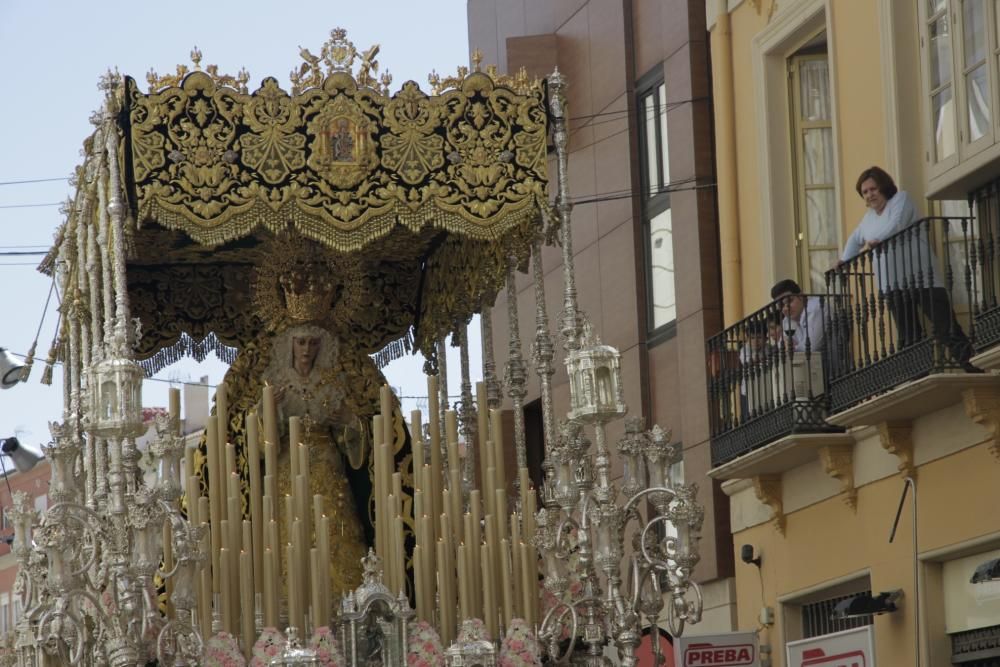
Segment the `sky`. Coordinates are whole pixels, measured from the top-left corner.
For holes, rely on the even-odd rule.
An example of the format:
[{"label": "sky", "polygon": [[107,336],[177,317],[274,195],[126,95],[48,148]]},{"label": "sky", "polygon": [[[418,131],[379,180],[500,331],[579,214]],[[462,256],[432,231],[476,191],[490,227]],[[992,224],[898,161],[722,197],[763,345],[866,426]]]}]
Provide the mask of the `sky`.
[{"label": "sky", "polygon": [[[426,91],[430,70],[449,75],[468,60],[466,0],[380,0],[358,3],[339,0],[268,2],[256,0],[163,3],[57,0],[0,0],[0,60],[5,66],[0,109],[0,348],[26,353],[37,332],[52,281],[36,271],[39,255],[11,255],[47,250],[62,219],[58,204],[73,194],[65,179],[22,184],[11,181],[66,178],[81,161],[80,148],[93,129],[88,117],[103,104],[97,81],[110,67],[136,78],[145,86],[145,74],[152,68],[161,74],[174,71],[178,63],[188,64],[192,47],[197,46],[203,54],[202,65],[217,64],[221,72],[235,75],[244,66],[251,75],[250,88],[255,89],[266,76],[274,76],[287,88],[289,72],[300,65],[300,46],[317,54],[333,28],[343,27],[359,51],[380,43],[379,64],[393,75],[392,91],[413,79]],[[57,367],[51,387],[38,382],[58,318],[53,298],[42,324],[34,368],[28,382],[0,392],[0,439],[15,435],[24,443],[36,447],[49,441],[48,422],[62,419],[62,374]],[[201,364],[187,359],[166,368],[142,386],[144,406],[166,406],[169,386],[207,376],[210,385],[220,381],[227,367],[212,356]],[[383,369],[390,383],[404,396],[404,415],[422,403],[414,397],[426,394],[422,357],[406,357]],[[482,377],[478,318],[470,325],[470,358],[473,381]],[[448,369],[450,394],[459,392],[458,349],[449,347]]]}]

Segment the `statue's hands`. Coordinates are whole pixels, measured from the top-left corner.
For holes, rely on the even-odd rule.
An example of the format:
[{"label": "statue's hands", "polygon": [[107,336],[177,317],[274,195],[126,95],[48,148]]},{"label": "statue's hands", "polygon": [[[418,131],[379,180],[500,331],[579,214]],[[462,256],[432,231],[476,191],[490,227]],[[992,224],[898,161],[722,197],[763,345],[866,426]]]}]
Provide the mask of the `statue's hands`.
[{"label": "statue's hands", "polygon": [[275,403],[280,404],[282,401],[287,391],[287,387],[283,385],[275,385],[273,393]]}]

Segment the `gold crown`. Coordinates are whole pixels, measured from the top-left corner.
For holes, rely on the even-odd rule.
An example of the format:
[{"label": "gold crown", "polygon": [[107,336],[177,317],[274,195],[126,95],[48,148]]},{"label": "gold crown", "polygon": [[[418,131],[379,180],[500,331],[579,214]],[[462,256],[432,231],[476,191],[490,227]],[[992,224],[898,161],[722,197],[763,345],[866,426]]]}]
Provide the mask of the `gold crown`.
[{"label": "gold crown", "polygon": [[[294,269],[280,276],[279,283],[284,293],[285,303],[288,319],[296,323],[300,323],[320,321],[329,314],[333,302],[336,286],[329,276],[319,275],[323,271],[318,267],[311,267]],[[309,268],[317,269],[311,272]]]}]

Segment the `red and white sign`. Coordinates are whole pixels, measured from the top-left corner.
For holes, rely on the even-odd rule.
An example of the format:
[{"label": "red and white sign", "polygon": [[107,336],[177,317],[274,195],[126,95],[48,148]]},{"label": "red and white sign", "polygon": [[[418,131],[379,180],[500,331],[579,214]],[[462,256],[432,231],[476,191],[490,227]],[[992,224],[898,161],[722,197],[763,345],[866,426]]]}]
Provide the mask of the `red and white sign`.
[{"label": "red and white sign", "polygon": [[679,667],[760,667],[757,633],[751,632],[740,632],[714,635],[678,637],[674,639],[675,664]]},{"label": "red and white sign", "polygon": [[787,643],[787,667],[871,667],[875,666],[872,633],[872,625],[864,627]]}]

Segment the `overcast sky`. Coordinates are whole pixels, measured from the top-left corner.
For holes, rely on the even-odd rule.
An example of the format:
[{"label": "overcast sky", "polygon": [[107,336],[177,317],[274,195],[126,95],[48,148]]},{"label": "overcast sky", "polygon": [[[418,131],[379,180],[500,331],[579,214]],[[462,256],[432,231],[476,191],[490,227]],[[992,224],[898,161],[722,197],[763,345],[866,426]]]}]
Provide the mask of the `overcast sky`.
[{"label": "overcast sky", "polygon": [[[178,63],[188,63],[193,45],[203,51],[202,65],[217,64],[221,72],[235,74],[243,66],[250,72],[252,90],[269,74],[287,86],[289,72],[300,64],[299,46],[317,53],[333,27],[344,27],[359,51],[380,43],[379,63],[393,74],[393,91],[411,78],[427,90],[427,74],[433,69],[446,74],[469,61],[465,0],[409,0],[277,2],[219,0],[165,3],[88,1],[0,0],[0,60],[6,71],[0,86],[0,269],[0,346],[21,354],[27,351],[35,335],[51,283],[34,269],[40,256],[9,254],[47,249],[61,220],[57,203],[73,194],[65,180],[26,184],[6,183],[34,179],[65,179],[79,162],[81,145],[93,129],[88,118],[103,103],[97,80],[110,67],[135,77],[145,86],[146,71],[172,72]],[[49,440],[47,421],[62,419],[62,379],[58,368],[51,388],[39,384],[45,356],[53,335],[57,315],[54,302],[49,308],[39,342],[35,367],[28,383],[0,392],[0,439],[15,434],[34,446]],[[404,396],[423,394],[422,358],[410,358],[392,363],[385,371],[391,384],[401,389]],[[203,364],[185,360],[163,370],[156,378],[178,381],[196,380],[206,374],[211,384],[219,381],[227,368],[213,357]],[[169,382],[146,381],[143,388],[145,406],[165,406]],[[471,329],[473,378],[481,377],[478,322]],[[458,392],[457,349],[449,358],[449,390]],[[406,400],[403,409],[417,408],[416,401]]]}]

